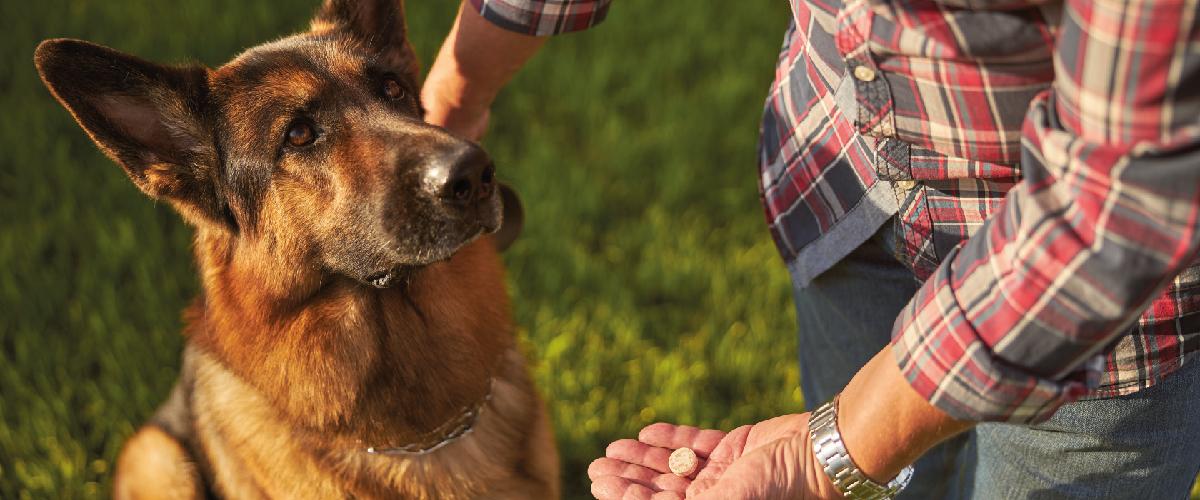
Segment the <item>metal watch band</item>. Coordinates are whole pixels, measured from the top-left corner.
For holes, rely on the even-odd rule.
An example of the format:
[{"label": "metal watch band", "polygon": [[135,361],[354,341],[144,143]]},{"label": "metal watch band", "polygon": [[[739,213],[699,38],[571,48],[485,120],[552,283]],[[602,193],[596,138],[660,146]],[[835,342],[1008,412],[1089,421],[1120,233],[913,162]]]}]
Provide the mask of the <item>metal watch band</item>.
[{"label": "metal watch band", "polygon": [[814,455],[828,477],[845,498],[860,500],[884,500],[894,498],[908,483],[911,478],[913,470],[911,466],[905,467],[898,476],[886,485],[882,485],[868,478],[851,459],[843,443],[837,427],[837,396],[831,401],[826,403],[810,413],[809,430]]}]

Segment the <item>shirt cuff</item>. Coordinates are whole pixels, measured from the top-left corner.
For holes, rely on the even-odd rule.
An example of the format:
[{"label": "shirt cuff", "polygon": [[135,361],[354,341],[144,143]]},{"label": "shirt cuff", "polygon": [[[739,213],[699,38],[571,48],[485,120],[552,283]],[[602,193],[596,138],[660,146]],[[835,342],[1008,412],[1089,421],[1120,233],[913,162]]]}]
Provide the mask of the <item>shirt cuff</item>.
[{"label": "shirt cuff", "polygon": [[470,0],[471,7],[483,17],[498,27],[521,34],[536,36],[547,36],[585,30],[599,24],[607,15],[611,0]]},{"label": "shirt cuff", "polygon": [[955,419],[971,421],[996,421],[1027,424],[1040,422],[1049,418],[1063,405],[1074,401],[1095,389],[1100,382],[1104,366],[1104,355],[1091,356],[1079,368],[1057,380],[1041,376],[996,356],[963,311],[952,283],[951,264],[959,251],[955,248],[897,317],[893,332],[893,353],[901,371],[912,387],[932,404]]}]

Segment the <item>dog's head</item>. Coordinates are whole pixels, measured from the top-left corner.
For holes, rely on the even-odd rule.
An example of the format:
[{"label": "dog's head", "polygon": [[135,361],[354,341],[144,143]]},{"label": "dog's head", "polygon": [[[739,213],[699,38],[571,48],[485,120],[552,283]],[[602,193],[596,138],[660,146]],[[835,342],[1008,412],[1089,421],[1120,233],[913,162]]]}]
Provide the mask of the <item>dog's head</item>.
[{"label": "dog's head", "polygon": [[501,247],[510,242],[520,221],[516,197],[498,185],[492,160],[476,145],[422,121],[417,60],[406,39],[402,5],[396,0],[328,0],[318,13],[309,32],[252,48],[217,70],[196,66],[163,66],[87,42],[63,39],[43,41],[34,58],[44,82],[97,144],[149,196],[167,201],[201,230],[227,235],[238,246],[257,248],[269,255],[288,255],[298,265],[350,277],[368,285],[388,286],[399,272],[448,258],[467,242],[501,227],[503,206],[508,219],[498,240]]}]

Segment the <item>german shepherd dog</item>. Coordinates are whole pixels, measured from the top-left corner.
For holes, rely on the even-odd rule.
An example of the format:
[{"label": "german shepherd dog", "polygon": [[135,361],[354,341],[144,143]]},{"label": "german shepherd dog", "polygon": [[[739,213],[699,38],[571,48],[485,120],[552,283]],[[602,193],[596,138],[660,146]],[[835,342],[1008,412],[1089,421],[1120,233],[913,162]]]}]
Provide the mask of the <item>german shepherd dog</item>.
[{"label": "german shepherd dog", "polygon": [[514,195],[496,182],[492,161],[477,145],[423,122],[418,96],[419,68],[406,34],[400,0],[326,0],[309,31],[251,48],[220,68],[162,66],[91,43],[62,39],[44,41],[34,57],[43,81],[100,148],[150,197],[168,202],[193,226],[202,293],[187,310],[181,377],[166,403],[125,443],[117,463],[114,487],[117,498],[553,498],[559,495],[558,459],[547,415],[516,346],[498,251],[515,237],[521,214]]}]

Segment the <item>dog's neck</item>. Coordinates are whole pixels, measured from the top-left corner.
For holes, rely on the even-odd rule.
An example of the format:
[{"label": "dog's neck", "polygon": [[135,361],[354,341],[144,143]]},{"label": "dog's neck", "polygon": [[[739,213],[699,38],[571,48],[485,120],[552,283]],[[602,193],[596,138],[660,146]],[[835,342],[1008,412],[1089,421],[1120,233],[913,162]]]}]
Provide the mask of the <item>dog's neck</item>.
[{"label": "dog's neck", "polygon": [[276,405],[288,419],[320,432],[337,432],[352,441],[371,446],[398,446],[435,428],[483,396],[504,352],[512,345],[511,322],[499,258],[488,238],[464,247],[450,260],[425,267],[411,275],[405,286],[377,290],[346,278],[324,275],[269,258],[253,258],[237,250],[229,238],[200,233],[196,248],[205,293],[188,313],[190,341],[214,355]]}]

